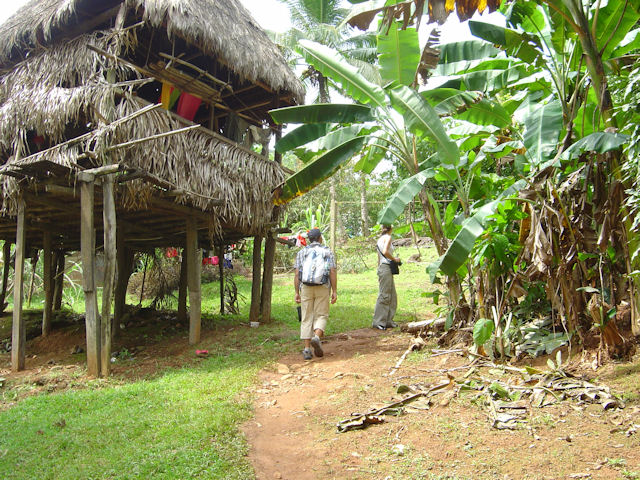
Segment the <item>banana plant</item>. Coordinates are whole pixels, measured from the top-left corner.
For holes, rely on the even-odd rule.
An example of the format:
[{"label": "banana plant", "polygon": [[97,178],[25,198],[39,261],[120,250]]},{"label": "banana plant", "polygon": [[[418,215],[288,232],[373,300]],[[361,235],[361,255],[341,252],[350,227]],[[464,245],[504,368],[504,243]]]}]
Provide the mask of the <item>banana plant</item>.
[{"label": "banana plant", "polygon": [[[275,147],[282,150],[316,141],[314,146],[318,149],[314,160],[286,180],[276,199],[276,203],[285,203],[307,191],[332,174],[350,158],[359,157],[356,169],[371,172],[383,158],[392,158],[400,162],[411,175],[389,199],[390,208],[386,209],[381,221],[391,223],[415,197],[419,197],[429,229],[440,254],[444,253],[447,243],[438,215],[438,208],[430,201],[424,185],[430,174],[423,172],[424,159],[418,157],[418,144],[429,141],[437,152],[435,161],[455,168],[460,162],[460,153],[457,145],[447,134],[438,114],[425,98],[412,88],[420,59],[415,50],[407,50],[405,46],[413,42],[417,45],[417,33],[396,28],[391,36],[378,43],[379,55],[387,59],[381,71],[384,87],[369,82],[336,51],[312,42],[301,41],[299,51],[313,67],[335,83],[358,104],[333,105],[335,115],[322,115],[316,105],[273,110],[271,114],[277,123],[297,123],[302,125],[281,139]],[[454,275],[448,280],[453,299],[462,295],[459,279]],[[355,108],[359,111],[359,117],[346,115]],[[397,61],[392,61],[393,56],[400,56]]]}]

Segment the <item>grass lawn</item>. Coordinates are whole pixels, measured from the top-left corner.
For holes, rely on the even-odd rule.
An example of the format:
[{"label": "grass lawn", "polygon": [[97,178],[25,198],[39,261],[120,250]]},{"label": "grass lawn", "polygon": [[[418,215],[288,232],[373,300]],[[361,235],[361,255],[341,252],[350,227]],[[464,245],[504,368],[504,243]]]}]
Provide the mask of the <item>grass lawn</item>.
[{"label": "grass lawn", "polygon": [[[118,378],[88,381],[84,389],[31,397],[0,413],[0,479],[124,479],[145,478],[181,479],[190,478],[245,479],[254,477],[246,456],[247,444],[237,428],[251,416],[251,387],[255,384],[258,371],[281,353],[300,350],[292,275],[276,276],[273,292],[272,322],[257,329],[246,327],[251,284],[247,278],[237,278],[238,290],[246,299],[240,316],[218,316],[219,300],[217,284],[203,284],[203,305],[204,328],[235,327],[213,343],[205,341],[197,348],[206,348],[215,355],[179,369],[169,369],[134,383]],[[370,326],[377,293],[377,281],[375,269],[355,274],[338,274],[338,302],[331,309],[327,335]],[[434,309],[432,302],[419,295],[430,288],[424,264],[405,264],[397,281],[399,307],[396,321],[411,321]],[[399,254],[405,259],[416,250],[402,248]],[[11,394],[11,385],[6,385],[0,392],[5,397]],[[372,254],[366,258],[369,265],[376,264]],[[181,335],[175,342],[186,341]]]}]

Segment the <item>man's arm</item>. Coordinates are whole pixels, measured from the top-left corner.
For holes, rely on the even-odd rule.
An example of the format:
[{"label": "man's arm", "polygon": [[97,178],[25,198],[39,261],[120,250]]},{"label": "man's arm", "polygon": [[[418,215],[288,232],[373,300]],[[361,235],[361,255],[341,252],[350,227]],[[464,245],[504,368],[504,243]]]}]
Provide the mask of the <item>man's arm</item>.
[{"label": "man's arm", "polygon": [[299,270],[297,267],[295,270],[294,282],[295,294],[295,302],[297,303],[301,303],[300,291],[300,287]]},{"label": "man's arm", "polygon": [[330,271],[330,280],[332,292],[331,298],[331,302],[332,304],[336,303],[337,299],[337,272],[336,268],[331,268]]}]

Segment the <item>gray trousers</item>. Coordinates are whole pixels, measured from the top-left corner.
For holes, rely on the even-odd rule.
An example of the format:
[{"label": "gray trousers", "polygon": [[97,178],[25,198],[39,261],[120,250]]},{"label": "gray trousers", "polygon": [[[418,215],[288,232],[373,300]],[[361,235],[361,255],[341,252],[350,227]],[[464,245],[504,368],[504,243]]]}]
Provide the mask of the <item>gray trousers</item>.
[{"label": "gray trousers", "polygon": [[378,267],[377,272],[379,284],[379,292],[375,307],[372,327],[380,326],[385,327],[391,327],[397,308],[397,296],[393,277],[388,264],[381,263]]}]

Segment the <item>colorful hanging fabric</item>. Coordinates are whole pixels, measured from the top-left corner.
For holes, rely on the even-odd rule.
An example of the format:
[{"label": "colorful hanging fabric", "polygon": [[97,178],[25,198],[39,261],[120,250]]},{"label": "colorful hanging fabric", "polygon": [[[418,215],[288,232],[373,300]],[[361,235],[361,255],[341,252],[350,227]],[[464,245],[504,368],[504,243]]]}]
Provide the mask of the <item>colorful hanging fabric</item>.
[{"label": "colorful hanging fabric", "polygon": [[177,108],[177,114],[184,118],[188,120],[193,121],[196,113],[202,102],[200,98],[187,93],[183,93],[180,97]]},{"label": "colorful hanging fabric", "polygon": [[169,83],[163,82],[162,87],[160,102],[162,104],[163,108],[168,110],[172,109],[176,102],[179,98],[182,92]]}]

